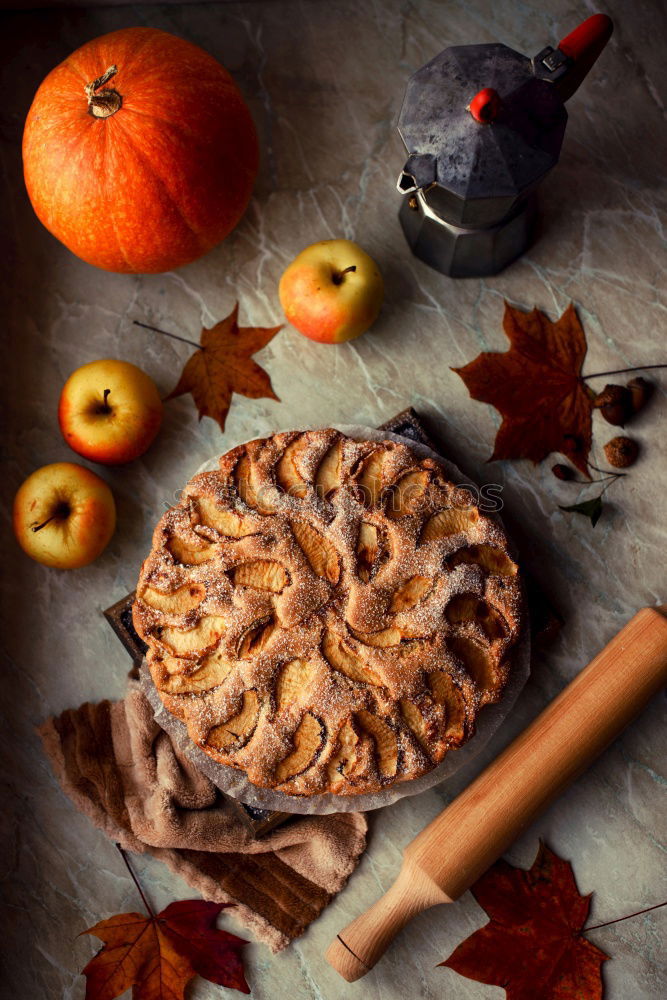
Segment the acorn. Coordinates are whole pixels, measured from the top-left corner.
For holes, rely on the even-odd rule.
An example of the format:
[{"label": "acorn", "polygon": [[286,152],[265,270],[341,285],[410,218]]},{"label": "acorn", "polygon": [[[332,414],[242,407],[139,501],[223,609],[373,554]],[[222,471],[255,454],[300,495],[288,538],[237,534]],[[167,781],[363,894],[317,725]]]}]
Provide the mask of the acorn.
[{"label": "acorn", "polygon": [[574,471],[571,467],[564,464],[555,464],[551,469],[553,475],[558,479],[564,481],[571,481],[574,475]]},{"label": "acorn", "polygon": [[604,445],[604,450],[605,456],[608,463],[615,468],[626,468],[632,465],[635,461],[639,453],[639,446],[637,442],[625,436],[619,436],[612,439]]},{"label": "acorn", "polygon": [[595,398],[593,405],[600,410],[602,416],[607,422],[615,426],[623,426],[633,413],[632,393],[630,389],[616,384],[608,384]]},{"label": "acorn", "polygon": [[632,379],[626,384],[631,396],[631,405],[634,414],[642,409],[653,393],[654,385],[642,377],[637,377]]}]

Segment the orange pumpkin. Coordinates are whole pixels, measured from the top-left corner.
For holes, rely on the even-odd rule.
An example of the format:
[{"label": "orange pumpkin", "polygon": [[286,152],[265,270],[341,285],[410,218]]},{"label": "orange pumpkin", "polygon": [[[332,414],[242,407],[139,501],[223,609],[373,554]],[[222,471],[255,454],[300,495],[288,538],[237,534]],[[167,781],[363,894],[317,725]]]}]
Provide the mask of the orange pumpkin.
[{"label": "orange pumpkin", "polygon": [[223,239],[239,221],[249,201],[258,166],[258,143],[251,116],[233,79],[214,58],[192,43],[153,28],[133,27],[101,36],[77,50],[47,76],[38,90],[28,114],[23,137],[24,180],[35,212],[47,229],[83,260],[106,270],[136,273],[163,272],[194,260]]}]

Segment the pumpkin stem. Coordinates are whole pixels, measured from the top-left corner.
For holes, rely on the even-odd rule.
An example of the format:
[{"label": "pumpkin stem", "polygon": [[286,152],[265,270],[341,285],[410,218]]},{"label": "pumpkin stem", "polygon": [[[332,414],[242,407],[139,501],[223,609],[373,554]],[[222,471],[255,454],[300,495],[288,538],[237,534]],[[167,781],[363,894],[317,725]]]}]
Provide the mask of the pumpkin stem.
[{"label": "pumpkin stem", "polygon": [[122,96],[114,89],[108,88],[96,93],[105,84],[118,72],[117,66],[113,65],[106,70],[100,77],[86,85],[84,89],[88,100],[88,112],[96,118],[106,118],[116,113],[122,105]]}]

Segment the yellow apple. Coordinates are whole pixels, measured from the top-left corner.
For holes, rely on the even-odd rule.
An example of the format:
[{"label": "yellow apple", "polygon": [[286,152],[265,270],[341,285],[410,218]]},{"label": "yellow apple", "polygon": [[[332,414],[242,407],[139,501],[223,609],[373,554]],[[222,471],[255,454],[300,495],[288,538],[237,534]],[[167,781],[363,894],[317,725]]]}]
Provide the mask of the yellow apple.
[{"label": "yellow apple", "polygon": [[61,392],[58,411],[59,423],[64,439],[74,451],[85,458],[103,464],[122,464],[133,460],[145,452],[155,437],[161,425],[163,408],[156,385],[148,375],[135,365],[125,361],[106,359],[85,364],[70,375]]},{"label": "yellow apple", "polygon": [[116,520],[115,503],[109,486],[92,471],[76,463],[60,462],[44,466],[32,473],[19,488],[14,501],[13,524],[16,537],[23,550],[33,559],[45,565],[62,569],[71,569],[85,566],[97,558],[105,548],[114,532]]},{"label": "yellow apple", "polygon": [[279,283],[279,297],[287,319],[296,329],[310,339],[324,343],[338,343],[358,337],[371,326],[379,314],[384,292],[384,283],[379,270],[373,259],[354,242],[343,239],[320,241],[304,249],[285,270]]}]

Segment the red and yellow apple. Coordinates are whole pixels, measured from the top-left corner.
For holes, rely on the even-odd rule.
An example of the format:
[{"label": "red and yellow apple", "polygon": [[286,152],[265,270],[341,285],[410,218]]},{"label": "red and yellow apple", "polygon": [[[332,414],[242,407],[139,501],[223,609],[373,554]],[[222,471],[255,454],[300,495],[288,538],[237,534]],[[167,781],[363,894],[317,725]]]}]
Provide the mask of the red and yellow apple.
[{"label": "red and yellow apple", "polygon": [[322,343],[338,343],[358,337],[370,327],[378,316],[383,299],[384,285],[379,269],[372,258],[354,242],[343,239],[320,241],[304,249],[285,270],[279,283],[279,295],[282,307],[289,322],[306,337]]},{"label": "red and yellow apple", "polygon": [[59,403],[58,418],[64,439],[75,452],[89,460],[110,465],[126,463],[143,454],[153,441],[161,425],[163,408],[156,385],[148,375],[135,365],[124,361],[107,359],[92,362],[79,368],[69,377],[62,390]]},{"label": "red and yellow apple", "polygon": [[116,520],[115,503],[109,486],[92,471],[76,463],[60,462],[44,466],[32,473],[19,488],[14,501],[13,524],[16,537],[23,550],[38,563],[61,569],[71,569],[85,566],[98,557],[105,548],[114,532]]}]

